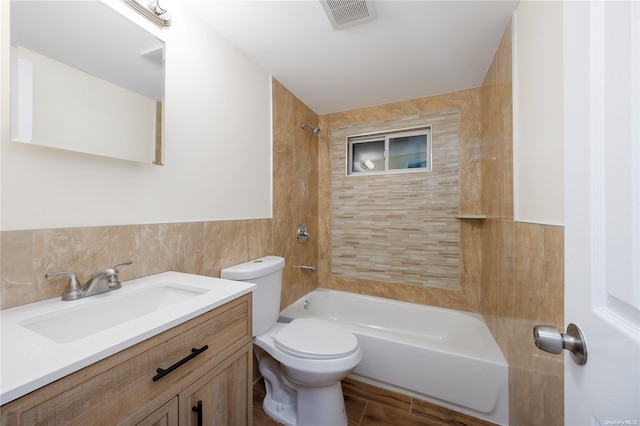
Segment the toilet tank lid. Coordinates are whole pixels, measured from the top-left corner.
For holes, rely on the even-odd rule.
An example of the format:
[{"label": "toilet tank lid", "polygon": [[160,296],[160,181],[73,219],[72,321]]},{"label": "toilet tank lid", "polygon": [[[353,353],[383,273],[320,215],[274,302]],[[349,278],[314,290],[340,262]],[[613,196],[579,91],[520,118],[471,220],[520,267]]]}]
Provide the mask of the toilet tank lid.
[{"label": "toilet tank lid", "polygon": [[285,259],[278,256],[265,256],[260,258],[226,268],[221,271],[221,278],[233,280],[248,280],[266,275],[283,269],[285,264]]}]

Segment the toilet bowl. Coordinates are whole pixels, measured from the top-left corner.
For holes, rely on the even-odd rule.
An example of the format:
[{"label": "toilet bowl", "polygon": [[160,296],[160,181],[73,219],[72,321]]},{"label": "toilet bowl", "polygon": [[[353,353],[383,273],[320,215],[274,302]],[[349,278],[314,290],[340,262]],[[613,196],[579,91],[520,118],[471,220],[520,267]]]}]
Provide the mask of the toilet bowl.
[{"label": "toilet bowl", "polygon": [[270,417],[287,426],[333,426],[348,425],[340,381],[358,365],[362,358],[362,352],[354,335],[343,327],[325,320],[306,318],[295,319],[289,324],[277,323],[284,259],[276,256],[267,256],[256,260],[222,270],[221,278],[252,282],[258,285],[253,293],[253,341],[260,372],[265,380],[266,395],[263,404],[263,409]]},{"label": "toilet bowl", "polygon": [[[340,380],[347,376],[358,364],[363,357],[354,335],[341,327],[326,321],[314,319],[297,319],[289,324],[277,324],[254,339],[260,370],[269,388],[262,406],[267,414],[286,425],[342,425],[347,423]],[[269,374],[278,380],[274,383],[268,383]],[[328,343],[322,349],[315,341]],[[273,366],[272,361],[277,361],[278,367]],[[286,398],[277,398],[285,394]]]}]

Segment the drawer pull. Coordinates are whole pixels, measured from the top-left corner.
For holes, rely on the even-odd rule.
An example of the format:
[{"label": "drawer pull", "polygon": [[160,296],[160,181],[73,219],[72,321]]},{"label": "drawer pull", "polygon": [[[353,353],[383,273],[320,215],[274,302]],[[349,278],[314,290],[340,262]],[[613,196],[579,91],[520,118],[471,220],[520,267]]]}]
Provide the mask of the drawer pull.
[{"label": "drawer pull", "polygon": [[191,351],[192,353],[176,363],[166,369],[159,368],[155,371],[159,374],[153,377],[153,382],[157,381],[173,371],[184,364],[197,356],[203,352],[208,349],[208,344],[199,349],[192,348]]},{"label": "drawer pull", "polygon": [[203,424],[203,419],[202,400],[198,401],[197,406],[192,406],[192,411],[197,413],[197,426],[202,426]]}]

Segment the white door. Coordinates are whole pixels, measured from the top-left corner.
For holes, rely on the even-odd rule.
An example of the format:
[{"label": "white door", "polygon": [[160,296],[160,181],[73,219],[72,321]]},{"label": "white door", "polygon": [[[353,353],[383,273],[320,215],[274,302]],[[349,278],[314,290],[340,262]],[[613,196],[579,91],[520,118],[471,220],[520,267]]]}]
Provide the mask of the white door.
[{"label": "white door", "polygon": [[565,354],[565,424],[569,426],[640,424],[640,1],[568,2],[564,3],[565,131],[565,326],[575,322],[584,332],[588,354],[586,365],[578,366]]}]

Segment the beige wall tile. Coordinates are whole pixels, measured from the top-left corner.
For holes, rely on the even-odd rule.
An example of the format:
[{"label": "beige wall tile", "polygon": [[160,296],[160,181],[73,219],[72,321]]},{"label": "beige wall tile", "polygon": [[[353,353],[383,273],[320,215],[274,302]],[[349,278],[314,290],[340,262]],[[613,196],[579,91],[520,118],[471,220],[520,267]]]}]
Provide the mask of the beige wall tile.
[{"label": "beige wall tile", "polygon": [[[278,82],[274,80],[273,88],[274,168],[274,217],[272,223],[272,254],[284,257],[286,262],[283,278],[283,284],[280,307],[284,308],[308,292],[317,287],[319,272],[313,273],[300,270],[299,265],[307,265],[315,267],[320,272],[322,268],[318,261],[319,234],[318,217],[318,148],[322,138],[313,136],[311,129],[299,127],[302,122],[314,126],[318,126],[318,116]],[[311,239],[302,245],[298,240],[296,231],[301,224],[307,225]],[[320,135],[324,135],[327,129],[323,129]]]},{"label": "beige wall tile", "polygon": [[139,253],[141,230],[140,226],[116,226],[108,227],[73,228],[34,231],[33,256],[33,262],[34,280],[36,284],[39,300],[60,296],[66,288],[68,279],[64,278],[48,281],[44,277],[46,272],[74,271],[81,282],[85,282],[94,274],[118,262],[131,260],[134,264],[119,268],[122,281],[140,277],[140,258]]},{"label": "beige wall tile", "polygon": [[482,169],[481,173],[482,191],[482,209],[484,214],[494,218],[513,219],[512,124],[511,35],[511,29],[508,27],[485,77],[481,92],[481,147]]},{"label": "beige wall tile", "polygon": [[518,253],[517,249],[514,245],[514,222],[508,220],[498,221],[497,246],[497,274],[496,278],[497,296],[497,315],[504,317],[515,317],[514,298],[513,300],[515,278],[514,275],[514,256]]},{"label": "beige wall tile", "polygon": [[272,219],[255,219],[253,220],[243,221],[244,223],[245,241],[248,259],[253,259],[272,254]]},{"label": "beige wall tile", "polygon": [[498,237],[500,222],[493,220],[486,220],[483,227],[482,262],[482,274],[481,305],[482,313],[487,316],[494,317],[497,315],[497,296],[498,258],[498,249],[499,245]]},{"label": "beige wall tile", "polygon": [[195,223],[178,223],[142,225],[142,266],[141,275],[145,276],[170,270],[172,271],[202,274],[204,270],[203,260],[204,250],[204,231],[205,225],[202,221]]},{"label": "beige wall tile", "polygon": [[421,286],[411,286],[385,281],[376,281],[336,275],[331,271],[331,142],[334,130],[341,127],[420,114],[430,114],[454,110],[459,113],[459,163],[465,167],[465,172],[460,171],[458,176],[460,192],[458,209],[464,208],[463,213],[480,213],[481,200],[480,181],[481,177],[480,124],[480,89],[471,89],[463,91],[425,98],[411,100],[321,116],[319,120],[323,129],[320,139],[318,154],[319,173],[318,178],[319,205],[318,210],[320,229],[319,253],[320,259],[319,286],[381,296],[413,302],[477,312],[480,308],[480,269],[474,270],[474,266],[479,264],[479,239],[467,233],[480,233],[478,226],[460,226],[460,241],[467,242],[460,245],[460,288],[456,290],[446,290]]},{"label": "beige wall tile", "polygon": [[86,282],[91,275],[119,261],[132,260],[133,265],[119,267],[121,281],[125,281],[170,270],[218,277],[221,268],[266,255],[271,253],[272,237],[272,219],[254,219],[249,220],[138,225],[132,226],[101,227],[22,231],[8,231],[0,233],[2,240],[2,295],[2,309],[61,296],[67,285],[66,277],[48,282],[44,278],[45,272],[74,271],[81,282]]},{"label": "beige wall tile", "polygon": [[550,374],[542,371],[533,373],[529,370],[511,366],[509,370],[510,384],[509,388],[510,398],[510,414],[511,424],[526,426],[536,426],[540,425],[559,426],[564,425],[563,406],[563,398],[549,396],[556,394],[558,388],[562,389],[563,385],[562,375]]},{"label": "beige wall tile", "polygon": [[1,309],[8,307],[30,303],[36,300],[36,293],[33,266],[33,231],[7,231],[0,234],[0,261],[2,276],[0,291]]},{"label": "beige wall tile", "polygon": [[543,248],[542,243],[542,230],[539,225],[522,223],[515,223],[514,231],[514,309],[518,318],[529,319],[535,319],[539,318],[539,305],[538,301],[544,296],[544,283],[541,281]]},{"label": "beige wall tile", "polygon": [[540,311],[540,320],[558,327],[562,328],[564,323],[564,227],[556,226],[545,226],[543,229],[543,236],[544,264],[541,278],[544,285],[544,299]]},{"label": "beige wall tile", "polygon": [[203,267],[205,275],[214,276],[220,276],[220,270],[250,260],[246,252],[244,238],[244,229],[242,221],[234,221],[206,222],[204,229],[204,251],[206,260]]},{"label": "beige wall tile", "polygon": [[256,219],[252,220],[236,220],[217,222],[205,222],[205,236],[204,265],[203,270],[205,275],[219,277],[221,269],[261,257],[272,254],[272,221],[268,219]]},{"label": "beige wall tile", "polygon": [[482,235],[482,294],[481,311],[509,364],[510,423],[520,425],[563,425],[563,358],[539,351],[533,343],[532,326],[542,323],[563,327],[563,295],[564,289],[563,272],[563,228],[518,222],[513,222],[512,108],[511,69],[511,26],[508,26],[481,88],[482,178],[482,207],[489,218],[484,223]]},{"label": "beige wall tile", "polygon": [[281,307],[286,307],[308,292],[317,287],[317,274],[299,269],[299,265],[305,265],[317,267],[317,253],[316,246],[313,242],[317,233],[317,226],[315,222],[306,223],[309,228],[309,232],[311,236],[311,240],[303,244],[298,241],[296,232],[300,221],[293,218],[276,218],[273,222],[273,233],[277,236],[274,240],[274,252],[285,258],[286,263],[283,275],[283,285],[281,297]]},{"label": "beige wall tile", "polygon": [[[460,289],[459,239],[460,221],[455,217],[459,211],[459,115],[457,110],[425,114],[420,114],[332,128],[331,168],[332,172],[331,225],[331,260],[332,274],[400,284],[424,285],[430,287]],[[347,136],[423,126],[431,125],[432,170],[416,173],[388,174],[374,174],[363,176],[347,176],[345,170],[346,158],[345,143]]]}]

